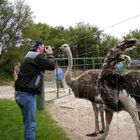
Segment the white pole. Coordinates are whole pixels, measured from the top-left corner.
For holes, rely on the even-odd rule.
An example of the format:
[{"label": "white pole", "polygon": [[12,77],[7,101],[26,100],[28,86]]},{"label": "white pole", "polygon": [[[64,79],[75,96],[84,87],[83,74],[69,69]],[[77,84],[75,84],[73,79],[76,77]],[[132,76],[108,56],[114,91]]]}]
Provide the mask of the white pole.
[{"label": "white pole", "polygon": [[2,45],[0,43],[0,56],[2,52]]}]

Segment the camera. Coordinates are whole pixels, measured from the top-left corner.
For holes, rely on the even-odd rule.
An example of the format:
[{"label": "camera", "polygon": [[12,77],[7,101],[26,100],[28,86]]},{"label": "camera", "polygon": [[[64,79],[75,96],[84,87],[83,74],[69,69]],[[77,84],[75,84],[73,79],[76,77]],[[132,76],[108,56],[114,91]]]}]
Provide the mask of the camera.
[{"label": "camera", "polygon": [[49,49],[47,48],[50,46],[52,49],[54,52],[54,47],[52,47],[50,45],[48,46],[45,46],[45,49]]}]

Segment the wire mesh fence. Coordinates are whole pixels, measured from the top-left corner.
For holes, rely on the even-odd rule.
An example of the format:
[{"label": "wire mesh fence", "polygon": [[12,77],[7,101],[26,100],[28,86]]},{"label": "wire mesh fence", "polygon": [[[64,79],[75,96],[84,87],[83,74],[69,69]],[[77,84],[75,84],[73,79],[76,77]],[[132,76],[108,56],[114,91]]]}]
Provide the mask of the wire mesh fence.
[{"label": "wire mesh fence", "polygon": [[[46,71],[45,74],[44,86],[45,100],[52,100],[60,98],[71,94],[72,92],[70,88],[67,85],[64,78],[68,65],[68,59],[66,58],[56,58],[56,62],[58,63],[59,67],[61,67],[63,71],[63,79],[62,79],[64,86],[64,88],[58,88],[57,85],[54,75],[54,72],[52,71]],[[92,58],[94,57],[87,58],[88,57],[84,58],[73,58],[73,62],[72,73],[72,78],[75,79],[84,72],[90,69],[101,69],[104,58],[102,57]],[[0,98],[14,99],[14,81],[8,86],[0,86]],[[140,63],[133,63],[131,66],[132,70],[139,70],[140,68]]]},{"label": "wire mesh fence", "polygon": [[[58,65],[58,66],[62,68],[63,73],[63,77],[62,81],[64,85],[64,88],[59,88],[57,85],[57,80],[55,80],[54,72],[48,72],[47,70],[45,77],[45,81],[44,85],[45,89],[45,100],[52,100],[66,96],[71,94],[72,92],[71,90],[67,85],[64,78],[65,76],[66,71],[68,66],[68,62],[67,58],[56,58],[56,62]],[[74,79],[87,70],[92,69],[99,69],[102,67],[103,59],[105,58],[101,57],[95,58],[91,57],[89,58],[73,58],[73,62],[72,73],[72,78]]]},{"label": "wire mesh fence", "polygon": [[[63,79],[62,79],[64,86],[64,88],[58,88],[57,85],[54,75],[54,71],[47,71],[45,72],[44,85],[45,100],[52,100],[60,98],[64,96],[70,95],[72,93],[70,89],[67,85],[65,81],[64,76],[68,66],[68,59],[66,58],[56,58],[56,63],[58,63],[59,67],[61,67],[63,71]],[[99,57],[100,58],[95,58],[91,57],[89,58],[73,58],[72,78],[76,78],[77,77],[85,71],[90,69],[97,68],[101,68],[102,64],[103,58]],[[9,86],[0,86],[0,98],[12,99],[13,101],[14,97],[14,81],[13,81],[12,81]],[[14,78],[12,79],[14,80]]]}]

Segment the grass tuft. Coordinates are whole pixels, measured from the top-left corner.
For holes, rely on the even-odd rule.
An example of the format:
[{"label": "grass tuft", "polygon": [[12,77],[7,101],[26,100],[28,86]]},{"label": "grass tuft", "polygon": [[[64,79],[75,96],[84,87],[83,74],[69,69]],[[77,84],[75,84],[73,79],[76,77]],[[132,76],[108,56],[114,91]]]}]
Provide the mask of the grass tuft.
[{"label": "grass tuft", "polygon": [[[1,98],[0,103],[0,139],[3,140],[23,140],[23,131],[22,118],[20,110],[15,102],[15,101],[8,100],[4,99],[3,101]],[[69,140],[62,129],[58,127],[56,123],[51,117],[48,113],[49,112],[38,110],[36,114],[36,121],[37,125],[36,132],[36,140]]]}]

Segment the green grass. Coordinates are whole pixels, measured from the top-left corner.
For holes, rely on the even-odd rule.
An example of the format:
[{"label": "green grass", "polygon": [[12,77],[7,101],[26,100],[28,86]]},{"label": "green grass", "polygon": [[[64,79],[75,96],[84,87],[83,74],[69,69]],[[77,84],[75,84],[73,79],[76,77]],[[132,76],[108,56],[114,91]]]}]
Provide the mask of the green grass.
[{"label": "green grass", "polygon": [[[16,101],[6,100],[0,100],[0,140],[23,140],[23,133],[22,118],[20,110],[15,102]],[[63,130],[56,125],[55,121],[53,121],[49,114],[46,112],[37,110],[36,117],[37,128],[36,129],[36,140],[69,140],[65,134],[64,134]]]}]

